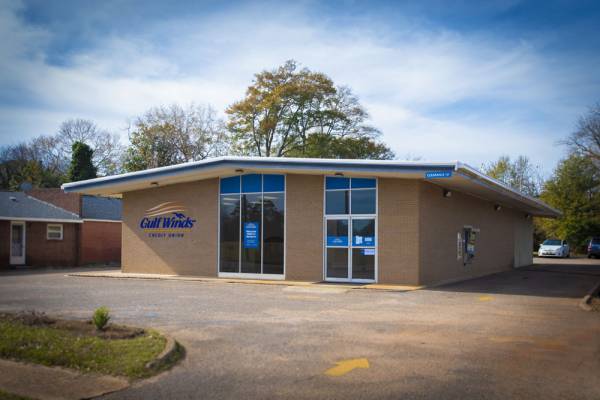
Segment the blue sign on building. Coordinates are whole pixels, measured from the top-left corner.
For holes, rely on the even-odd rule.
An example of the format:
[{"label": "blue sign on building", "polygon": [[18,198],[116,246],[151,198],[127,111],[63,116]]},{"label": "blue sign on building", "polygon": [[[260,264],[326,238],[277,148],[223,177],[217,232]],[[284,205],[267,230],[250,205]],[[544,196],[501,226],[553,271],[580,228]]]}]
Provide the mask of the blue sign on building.
[{"label": "blue sign on building", "polygon": [[328,235],[327,238],[327,245],[330,246],[347,246],[348,244],[348,237],[346,236],[336,236]]},{"label": "blue sign on building", "polygon": [[254,249],[259,248],[259,222],[245,222],[243,232],[244,233],[243,238],[243,244],[244,248],[250,249]]},{"label": "blue sign on building", "polygon": [[431,171],[425,173],[425,178],[428,179],[444,178],[448,178],[452,177],[452,171]]},{"label": "blue sign on building", "polygon": [[375,242],[375,238],[372,236],[367,236],[353,235],[353,246],[374,246]]}]

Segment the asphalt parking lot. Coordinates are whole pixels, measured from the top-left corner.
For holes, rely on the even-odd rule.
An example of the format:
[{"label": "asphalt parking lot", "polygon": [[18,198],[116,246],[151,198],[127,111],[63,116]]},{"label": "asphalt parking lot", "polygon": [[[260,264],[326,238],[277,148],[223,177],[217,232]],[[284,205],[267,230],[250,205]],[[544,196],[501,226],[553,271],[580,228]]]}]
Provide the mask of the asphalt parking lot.
[{"label": "asphalt parking lot", "polygon": [[365,290],[348,290],[343,286],[326,288],[173,281],[125,280],[118,279],[71,277],[63,270],[5,272],[0,274],[0,311],[35,309],[67,317],[86,318],[100,305],[108,305],[118,323],[153,327],[171,334],[187,348],[187,358],[171,371],[136,384],[124,391],[107,395],[105,399],[265,399],[269,398],[436,399],[600,399],[600,314],[578,309],[578,302],[600,279],[600,261],[573,258],[569,260],[543,260],[530,267],[451,285],[403,293]]}]

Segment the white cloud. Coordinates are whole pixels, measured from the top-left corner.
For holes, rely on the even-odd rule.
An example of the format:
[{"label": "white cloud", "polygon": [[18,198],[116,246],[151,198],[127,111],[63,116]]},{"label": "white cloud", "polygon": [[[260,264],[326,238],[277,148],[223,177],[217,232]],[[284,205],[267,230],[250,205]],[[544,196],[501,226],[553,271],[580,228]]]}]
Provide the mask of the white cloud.
[{"label": "white cloud", "polygon": [[[559,99],[574,80],[562,75],[560,69],[547,69],[544,58],[534,46],[525,42],[504,41],[481,35],[465,36],[445,30],[423,30],[403,22],[398,26],[376,28],[362,20],[348,26],[331,25],[328,19],[316,20],[300,6],[286,10],[266,10],[250,6],[227,13],[181,20],[148,21],[144,30],[132,35],[108,35],[93,48],[79,51],[61,66],[47,64],[43,52],[52,33],[30,27],[17,18],[15,6],[0,6],[0,36],[15,38],[0,44],[2,86],[1,99],[17,95],[15,91],[25,92],[32,105],[6,105],[0,109],[0,142],[15,142],[11,132],[20,131],[19,138],[53,131],[67,117],[91,118],[107,128],[124,133],[127,119],[152,106],[169,103],[210,103],[220,110],[241,97],[255,72],[276,66],[292,57],[310,68],[328,73],[337,83],[351,86],[371,112],[373,123],[384,132],[384,138],[400,156],[410,153],[429,159],[462,159],[477,165],[502,154],[526,154],[549,170],[562,153],[554,144],[557,138],[566,134],[571,120],[557,125],[557,118],[573,118],[573,104],[562,104]],[[459,102],[494,102],[510,105],[506,109],[495,107],[458,108]],[[556,119],[532,124],[529,114],[545,110]],[[441,116],[435,111],[440,108],[451,110]],[[553,122],[554,132],[544,130]]]}]

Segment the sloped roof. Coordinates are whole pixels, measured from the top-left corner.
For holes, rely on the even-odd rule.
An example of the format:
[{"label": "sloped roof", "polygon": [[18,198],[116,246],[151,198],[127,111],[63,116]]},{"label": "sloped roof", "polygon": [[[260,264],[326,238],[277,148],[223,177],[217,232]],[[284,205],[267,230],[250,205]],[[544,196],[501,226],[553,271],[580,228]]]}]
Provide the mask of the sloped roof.
[{"label": "sloped roof", "polygon": [[441,187],[459,191],[537,216],[556,217],[562,215],[559,211],[536,199],[518,191],[497,180],[487,176],[476,169],[459,161],[445,162],[412,162],[389,160],[355,160],[333,159],[250,157],[220,157],[111,176],[64,184],[62,188],[66,192],[119,197],[122,193],[149,188],[243,173],[272,173],[325,175],[344,174],[355,176],[400,178],[407,179],[417,179],[431,182]]},{"label": "sloped roof", "polygon": [[91,219],[108,220],[121,221],[122,203],[120,199],[85,195],[81,199],[81,217],[85,219]]},{"label": "sloped roof", "polygon": [[27,195],[22,192],[16,192],[0,191],[0,219],[7,220],[25,220],[55,222],[69,222],[78,223],[82,222],[78,215],[51,204]]}]

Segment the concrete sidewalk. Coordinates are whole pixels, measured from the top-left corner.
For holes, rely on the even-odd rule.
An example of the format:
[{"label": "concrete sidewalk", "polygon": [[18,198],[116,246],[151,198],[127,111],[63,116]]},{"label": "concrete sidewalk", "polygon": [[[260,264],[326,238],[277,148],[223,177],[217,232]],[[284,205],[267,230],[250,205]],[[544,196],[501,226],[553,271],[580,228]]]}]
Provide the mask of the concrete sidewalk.
[{"label": "concrete sidewalk", "polygon": [[109,376],[93,374],[84,374],[71,370],[54,367],[23,363],[0,359],[0,389],[9,393],[41,400],[75,399],[90,398],[117,391],[127,388],[130,384],[126,379]]},{"label": "concrete sidewalk", "polygon": [[242,284],[265,285],[295,286],[319,288],[331,288],[348,290],[359,289],[367,289],[403,292],[416,290],[424,288],[424,286],[373,284],[332,283],[324,282],[298,281],[276,280],[248,279],[220,278],[159,274],[127,273],[111,270],[113,271],[95,271],[68,273],[67,276],[80,277],[91,277],[104,278],[127,279],[164,280],[185,281],[192,281],[214,283],[233,283]]}]

